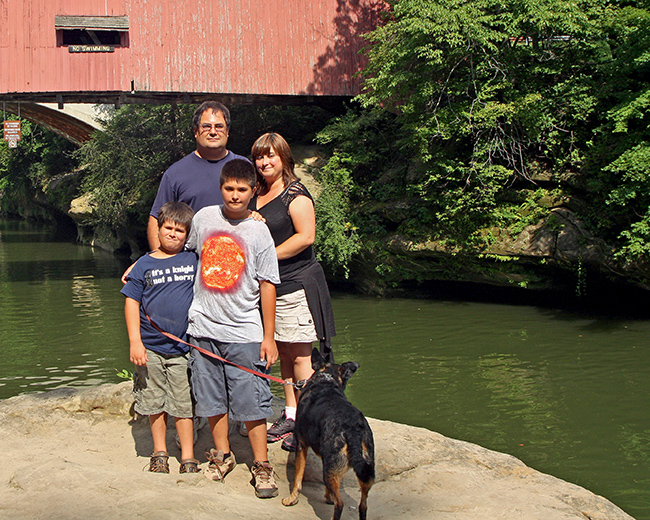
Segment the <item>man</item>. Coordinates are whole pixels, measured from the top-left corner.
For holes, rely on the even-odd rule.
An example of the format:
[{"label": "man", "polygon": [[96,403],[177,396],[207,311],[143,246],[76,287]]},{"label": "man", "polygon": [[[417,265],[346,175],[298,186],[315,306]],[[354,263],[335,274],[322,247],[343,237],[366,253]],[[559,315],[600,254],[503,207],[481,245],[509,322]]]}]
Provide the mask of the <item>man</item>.
[{"label": "man", "polygon": [[[221,195],[220,178],[223,165],[234,159],[249,160],[226,149],[231,122],[230,113],[227,107],[218,101],[204,101],[194,112],[192,123],[197,146],[196,150],[170,166],[164,173],[150,213],[147,229],[147,235],[150,251],[156,251],[160,245],[158,237],[158,214],[162,206],[169,201],[186,202],[196,213],[203,207],[222,204],[223,200]],[[132,264],[123,274],[121,278],[122,283],[126,285],[126,279],[133,266]],[[243,436],[247,434],[243,423],[240,423],[240,432]],[[195,423],[195,429],[199,426]]]},{"label": "man", "polygon": [[222,103],[215,101],[206,101],[199,106],[193,116],[193,128],[197,146],[195,151],[170,166],[163,175],[158,191],[149,216],[147,234],[150,250],[158,249],[158,213],[163,204],[173,200],[187,203],[196,212],[207,206],[222,204],[222,198],[220,192],[220,175],[223,165],[232,159],[246,159],[226,149],[231,121],[229,110]]}]

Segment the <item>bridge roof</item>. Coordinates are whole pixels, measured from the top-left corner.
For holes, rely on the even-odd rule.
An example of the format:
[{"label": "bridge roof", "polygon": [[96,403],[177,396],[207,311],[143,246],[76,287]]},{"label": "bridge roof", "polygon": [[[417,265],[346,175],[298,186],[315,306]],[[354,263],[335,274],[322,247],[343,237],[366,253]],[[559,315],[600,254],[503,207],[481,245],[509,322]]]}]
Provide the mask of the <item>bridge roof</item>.
[{"label": "bridge roof", "polygon": [[62,103],[193,102],[216,97],[228,103],[266,101],[280,103],[298,99],[357,95],[360,85],[357,73],[363,65],[363,34],[375,27],[385,4],[380,0],[146,0],[0,0],[0,64],[0,100]]}]

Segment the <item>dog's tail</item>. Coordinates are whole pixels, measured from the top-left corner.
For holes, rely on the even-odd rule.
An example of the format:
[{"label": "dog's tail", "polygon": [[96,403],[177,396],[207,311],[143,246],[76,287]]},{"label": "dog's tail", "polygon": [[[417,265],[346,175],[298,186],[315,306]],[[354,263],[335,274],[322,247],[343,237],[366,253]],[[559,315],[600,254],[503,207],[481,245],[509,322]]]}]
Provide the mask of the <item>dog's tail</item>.
[{"label": "dog's tail", "polygon": [[360,482],[370,487],[374,483],[375,475],[374,450],[374,441],[371,429],[366,423],[361,436],[355,436],[354,440],[348,438],[348,446],[350,459],[349,463]]}]

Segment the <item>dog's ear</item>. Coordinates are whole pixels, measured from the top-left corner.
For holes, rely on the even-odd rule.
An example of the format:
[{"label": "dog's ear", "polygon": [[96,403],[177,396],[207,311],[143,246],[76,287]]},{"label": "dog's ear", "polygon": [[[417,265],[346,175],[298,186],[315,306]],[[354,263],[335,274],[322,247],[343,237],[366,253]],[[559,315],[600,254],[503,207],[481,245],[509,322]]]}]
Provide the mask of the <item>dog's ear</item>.
[{"label": "dog's ear", "polygon": [[318,349],[314,348],[312,351],[311,358],[312,367],[314,371],[318,371],[319,370],[326,364],[325,360],[320,353]]},{"label": "dog's ear", "polygon": [[359,363],[349,361],[342,364],[339,369],[340,376],[344,386],[360,366]]}]

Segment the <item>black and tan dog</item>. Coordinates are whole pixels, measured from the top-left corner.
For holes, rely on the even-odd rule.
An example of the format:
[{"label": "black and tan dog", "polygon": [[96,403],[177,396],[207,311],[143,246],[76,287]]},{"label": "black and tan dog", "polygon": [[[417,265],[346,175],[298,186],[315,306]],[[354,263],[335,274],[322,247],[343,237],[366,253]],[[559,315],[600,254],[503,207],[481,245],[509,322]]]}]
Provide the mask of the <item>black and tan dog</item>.
[{"label": "black and tan dog", "polygon": [[361,412],[348,401],[344,393],[346,383],[360,365],[354,362],[347,362],[340,365],[326,363],[317,349],[312,351],[312,366],[315,371],[302,389],[298,405],[294,434],[298,442],[295,464],[295,480],[291,495],[281,501],[286,506],[297,504],[303,480],[308,448],[312,448],[323,461],[323,479],[326,487],[325,500],[335,505],[333,520],[339,520],[343,509],[343,504],[339,490],[342,477],[350,466],[354,471],[361,487],[361,498],[359,506],[359,519],[366,519],[368,493],[374,482],[375,475],[374,458],[374,442],[372,432],[366,419]]}]

